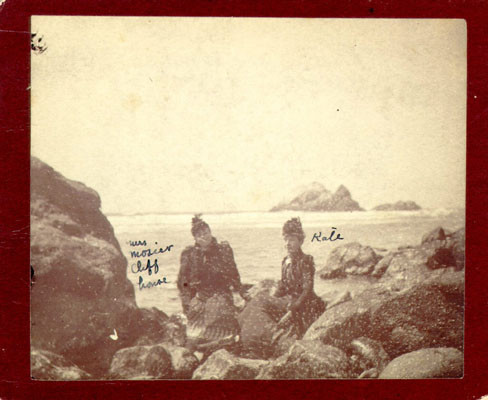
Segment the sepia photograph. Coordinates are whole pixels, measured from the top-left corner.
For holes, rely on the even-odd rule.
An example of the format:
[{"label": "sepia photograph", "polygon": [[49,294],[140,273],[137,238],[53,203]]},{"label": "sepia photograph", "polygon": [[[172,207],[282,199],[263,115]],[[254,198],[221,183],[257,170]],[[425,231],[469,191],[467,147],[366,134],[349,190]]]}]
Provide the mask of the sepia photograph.
[{"label": "sepia photograph", "polygon": [[31,377],[35,380],[191,380],[402,379],[463,378],[464,370],[467,30],[463,19],[385,19],[38,16],[31,17],[31,245]]}]

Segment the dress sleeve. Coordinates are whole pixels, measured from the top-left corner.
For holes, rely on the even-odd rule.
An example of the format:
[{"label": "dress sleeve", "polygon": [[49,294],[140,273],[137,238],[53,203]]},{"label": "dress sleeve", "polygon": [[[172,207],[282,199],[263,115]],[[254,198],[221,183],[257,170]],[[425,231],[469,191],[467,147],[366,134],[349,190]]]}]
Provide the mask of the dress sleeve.
[{"label": "dress sleeve", "polygon": [[221,255],[223,259],[224,265],[224,271],[222,271],[223,277],[230,287],[233,287],[233,289],[240,292],[242,287],[240,277],[235,261],[232,249],[228,242],[221,242]]},{"label": "dress sleeve", "polygon": [[313,256],[306,256],[302,264],[302,281],[303,283],[302,292],[298,298],[290,305],[290,310],[295,311],[300,308],[308,297],[313,293],[314,279],[314,274],[315,270]]},{"label": "dress sleeve", "polygon": [[278,286],[276,291],[274,295],[276,297],[283,297],[285,294],[286,296],[286,288],[284,283],[285,271],[286,266],[285,263],[285,259],[283,259],[282,264],[281,275],[281,279],[278,283]]},{"label": "dress sleeve", "polygon": [[184,313],[186,314],[188,310],[190,302],[192,298],[191,281],[191,248],[187,248],[181,253],[180,264],[180,268],[178,276],[177,285],[179,291],[183,309]]}]

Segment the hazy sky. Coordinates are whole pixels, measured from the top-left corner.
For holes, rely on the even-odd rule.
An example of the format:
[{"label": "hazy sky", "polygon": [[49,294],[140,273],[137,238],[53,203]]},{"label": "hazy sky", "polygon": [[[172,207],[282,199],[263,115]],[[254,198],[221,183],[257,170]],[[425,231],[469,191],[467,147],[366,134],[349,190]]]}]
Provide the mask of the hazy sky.
[{"label": "hazy sky", "polygon": [[465,206],[466,87],[466,26],[464,20],[388,20],[191,18],[33,17],[32,30],[42,35],[49,49],[41,54],[32,54],[32,153],[70,179],[78,180],[99,191],[104,212],[149,212],[266,210],[293,193],[296,187],[317,181],[334,191],[343,183],[364,209],[381,203],[412,199],[425,208]]}]

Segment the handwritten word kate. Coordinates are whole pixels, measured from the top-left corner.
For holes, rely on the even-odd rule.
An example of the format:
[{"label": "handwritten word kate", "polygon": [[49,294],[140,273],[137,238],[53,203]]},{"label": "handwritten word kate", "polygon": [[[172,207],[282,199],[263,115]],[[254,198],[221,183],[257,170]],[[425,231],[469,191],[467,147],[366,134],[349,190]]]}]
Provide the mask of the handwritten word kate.
[{"label": "handwritten word kate", "polygon": [[329,237],[325,236],[322,236],[322,232],[319,232],[314,234],[311,241],[314,242],[314,240],[319,241],[317,242],[324,241],[329,241],[344,240],[344,238],[340,236],[340,233],[337,234],[337,237],[334,238],[336,228],[334,227],[331,228],[334,230],[330,233]]},{"label": "handwritten word kate", "polygon": [[165,249],[161,248],[152,250],[150,249],[144,249],[141,251],[131,251],[130,253],[132,258],[149,257],[153,255],[160,254],[171,251],[171,248],[175,246],[173,245],[169,245],[168,247],[167,245]]},{"label": "handwritten word kate", "polygon": [[139,282],[138,280],[139,290],[148,289],[164,284],[168,284],[169,283],[166,279],[166,277],[161,278],[163,279],[158,279],[157,281],[153,282],[149,282],[145,284],[143,279],[142,276],[139,276]]},{"label": "handwritten word kate", "polygon": [[143,264],[139,259],[136,264],[131,264],[131,269],[132,273],[138,273],[146,271],[148,272],[148,275],[151,275],[154,269],[154,274],[157,274],[159,271],[158,261],[156,258],[153,265],[150,259],[148,259],[146,264],[144,267]]}]

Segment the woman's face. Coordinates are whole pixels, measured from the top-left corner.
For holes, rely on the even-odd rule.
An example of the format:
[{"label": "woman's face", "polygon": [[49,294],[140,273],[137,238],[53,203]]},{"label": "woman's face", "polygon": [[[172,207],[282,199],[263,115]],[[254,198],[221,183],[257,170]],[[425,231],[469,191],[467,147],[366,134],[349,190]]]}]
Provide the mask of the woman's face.
[{"label": "woman's face", "polygon": [[300,238],[294,235],[288,235],[284,236],[285,246],[285,247],[289,255],[292,255],[296,253],[300,249],[303,242]]},{"label": "woman's face", "polygon": [[212,236],[211,232],[209,228],[205,228],[197,233],[195,236],[195,242],[205,250],[207,249],[210,244],[212,240]]}]

